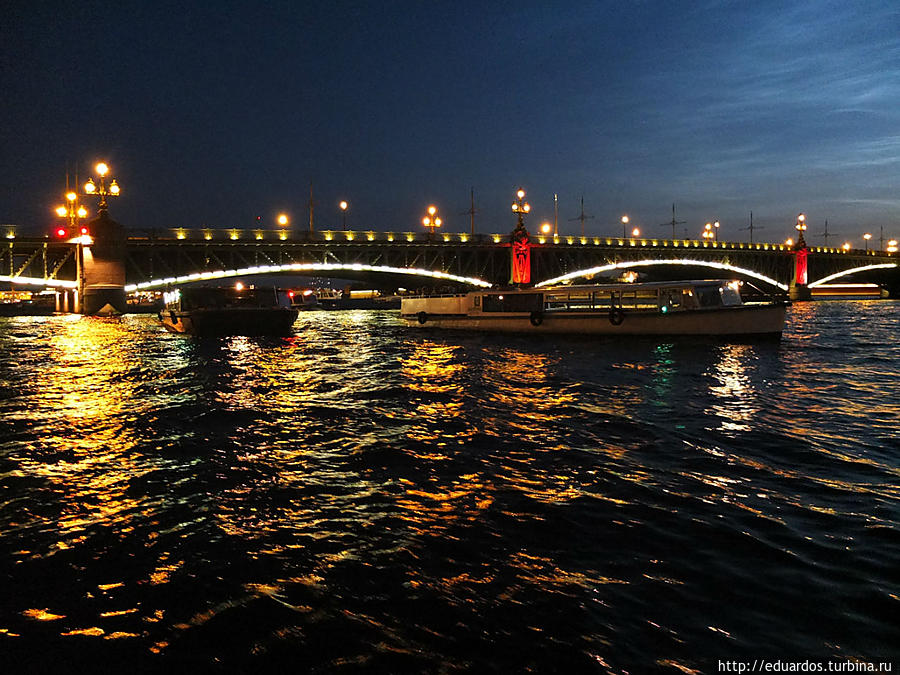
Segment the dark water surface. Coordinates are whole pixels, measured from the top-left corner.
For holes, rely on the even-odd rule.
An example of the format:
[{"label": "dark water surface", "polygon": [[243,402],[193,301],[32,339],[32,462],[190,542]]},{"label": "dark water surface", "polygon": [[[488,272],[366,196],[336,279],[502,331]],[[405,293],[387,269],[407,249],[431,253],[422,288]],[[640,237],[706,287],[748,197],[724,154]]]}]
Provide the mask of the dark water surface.
[{"label": "dark water surface", "polygon": [[392,312],[302,313],[294,338],[195,340],[165,333],[147,316],[104,319],[68,316],[0,319],[0,652],[3,672],[88,671],[92,669],[307,672],[717,672],[717,660],[760,657],[886,660],[900,655],[900,355],[897,301],[795,304],[781,343],[735,344],[707,341],[545,339],[407,330]]}]

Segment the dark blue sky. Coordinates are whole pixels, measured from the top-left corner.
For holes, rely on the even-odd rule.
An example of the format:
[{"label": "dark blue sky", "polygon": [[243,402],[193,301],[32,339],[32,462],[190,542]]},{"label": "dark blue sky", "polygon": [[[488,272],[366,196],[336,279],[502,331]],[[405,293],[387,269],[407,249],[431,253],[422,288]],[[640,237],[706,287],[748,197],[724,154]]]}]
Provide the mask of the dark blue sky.
[{"label": "dark blue sky", "polygon": [[553,217],[553,193],[559,194],[561,232],[577,233],[581,194],[589,211],[588,233],[621,234],[620,215],[625,212],[651,236],[666,236],[673,201],[693,238],[708,219],[722,221],[721,239],[743,239],[750,210],[767,241],[785,239],[799,210],[807,212],[813,236],[824,224],[861,246],[863,230],[900,235],[900,5],[896,1],[720,2],[344,2],[302,3],[30,2],[6,0],[0,24],[1,159],[0,222],[50,227],[68,166],[84,174],[98,158],[108,161],[124,191],[110,212],[131,228],[185,226],[252,227],[258,214],[266,225],[282,210],[291,214],[296,228],[306,227],[309,183],[315,183],[317,227],[341,226],[336,203],[344,197],[352,204],[347,223],[355,229],[416,230],[427,203],[438,204],[447,230],[468,231],[469,187],[475,187],[478,231],[509,231],[515,223],[509,207],[516,186],[525,186],[534,211],[529,226]]}]

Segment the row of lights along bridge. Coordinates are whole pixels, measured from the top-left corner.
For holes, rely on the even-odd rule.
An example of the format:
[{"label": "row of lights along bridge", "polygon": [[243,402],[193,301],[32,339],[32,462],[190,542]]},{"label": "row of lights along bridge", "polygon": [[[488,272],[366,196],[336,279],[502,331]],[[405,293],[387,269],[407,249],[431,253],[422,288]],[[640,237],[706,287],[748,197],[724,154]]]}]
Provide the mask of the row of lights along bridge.
[{"label": "row of lights along bridge", "polygon": [[[57,230],[58,237],[68,236],[70,232],[88,235],[87,228],[78,226],[78,220],[86,217],[88,212],[78,201],[78,195],[69,189],[67,184],[66,200],[68,204],[59,206],[56,210],[57,215],[67,220],[68,229],[61,227]],[[119,196],[121,190],[114,178],[107,187],[106,177],[109,172],[108,166],[101,162],[96,165],[95,170],[99,177],[97,184],[91,177],[84,186],[84,193],[91,196],[96,195],[100,197],[99,210],[107,209],[106,196]],[[443,222],[439,216],[437,206],[429,205],[421,223],[433,235]],[[517,214],[519,223],[524,224],[524,216],[530,212],[530,206],[525,200],[526,191],[520,188],[516,193],[516,199],[512,205],[512,211]],[[718,241],[718,235],[721,225],[720,221],[706,222],[701,233],[701,239]],[[558,236],[558,221],[553,224],[546,222],[540,226],[541,234]],[[803,241],[803,234],[807,228],[805,215],[800,213],[795,227],[798,231],[798,240]],[[342,199],[338,205],[342,218],[342,229],[346,230],[346,221],[349,202]],[[624,239],[629,237],[628,228],[631,218],[626,214],[621,217]],[[281,226],[287,226],[290,220],[287,214],[280,213],[275,221]],[[891,252],[898,252],[898,240],[891,239],[887,243],[886,251]],[[873,234],[867,232],[862,235],[867,252]],[[638,238],[642,235],[639,227],[633,227],[630,233],[631,238]],[[842,247],[845,251],[852,248],[850,242],[845,242]],[[790,246],[794,245],[794,240],[790,237],[785,243]],[[581,217],[582,227],[586,217],[582,211]],[[673,232],[675,223],[673,206]]]}]

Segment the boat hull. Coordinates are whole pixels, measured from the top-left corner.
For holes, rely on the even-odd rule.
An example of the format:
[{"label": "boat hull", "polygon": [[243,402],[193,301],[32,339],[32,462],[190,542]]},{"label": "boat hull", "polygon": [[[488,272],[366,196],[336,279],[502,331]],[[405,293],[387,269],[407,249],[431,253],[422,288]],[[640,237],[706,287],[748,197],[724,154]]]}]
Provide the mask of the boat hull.
[{"label": "boat hull", "polygon": [[189,311],[167,310],[160,312],[159,317],[165,328],[171,332],[201,336],[208,335],[239,335],[244,336],[289,335],[298,314],[296,309],[281,307],[273,307],[259,308],[249,307],[244,308],[210,309],[198,309]]},{"label": "boat hull", "polygon": [[787,305],[782,304],[748,305],[663,314],[659,312],[625,311],[611,318],[609,312],[555,312],[551,311],[516,314],[431,314],[416,312],[405,313],[401,316],[411,325],[419,327],[538,334],[576,334],[634,336],[646,335],[741,336],[778,337],[782,334]]}]

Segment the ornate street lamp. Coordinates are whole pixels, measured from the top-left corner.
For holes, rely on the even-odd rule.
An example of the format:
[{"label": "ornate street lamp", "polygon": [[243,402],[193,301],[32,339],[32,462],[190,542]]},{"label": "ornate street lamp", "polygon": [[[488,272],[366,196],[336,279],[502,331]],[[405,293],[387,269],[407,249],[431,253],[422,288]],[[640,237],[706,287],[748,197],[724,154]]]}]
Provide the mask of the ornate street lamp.
[{"label": "ornate street lamp", "polygon": [[862,236],[865,241],[865,251],[868,252],[868,247],[869,241],[872,237],[871,233],[866,233]]},{"label": "ornate street lamp", "polygon": [[109,169],[107,164],[100,162],[95,166],[95,170],[99,176],[99,183],[95,184],[93,178],[89,178],[88,182],[84,185],[84,192],[89,195],[100,195],[99,210],[104,211],[107,209],[106,196],[119,196],[121,189],[114,178],[107,187],[106,179]]},{"label": "ornate street lamp", "polygon": [[512,205],[512,211],[518,215],[517,227],[524,228],[524,215],[530,212],[530,205],[526,202],[524,200],[526,193],[524,189],[519,188],[516,193],[516,200]]},{"label": "ornate street lamp", "polygon": [[437,207],[431,204],[427,209],[427,215],[423,217],[422,222],[425,227],[430,229],[430,235],[434,236],[435,229],[441,226],[442,222],[441,218],[437,214]]},{"label": "ornate street lamp", "polygon": [[797,218],[797,223],[794,228],[799,232],[796,244],[796,248],[801,249],[806,248],[806,244],[804,236],[804,233],[807,229],[805,215],[801,212]]},{"label": "ornate street lamp", "polygon": [[621,221],[623,228],[623,239],[626,238],[626,230],[627,226],[630,221],[630,219],[628,215],[624,215],[621,217]]},{"label": "ornate street lamp", "polygon": [[713,227],[712,223],[707,222],[704,227],[704,229],[702,233],[702,237],[707,240],[711,239],[715,236],[713,232]]},{"label": "ornate street lamp", "polygon": [[58,236],[75,235],[83,235],[87,234],[86,228],[78,227],[78,219],[84,219],[88,214],[87,210],[78,203],[78,195],[73,191],[67,189],[65,196],[66,204],[58,206],[55,211],[60,218],[65,218],[67,222],[67,229],[62,227],[57,230]]},{"label": "ornate street lamp", "polygon": [[349,205],[349,204],[345,199],[339,202],[339,207],[342,213],[342,229],[346,232],[346,215]]}]

